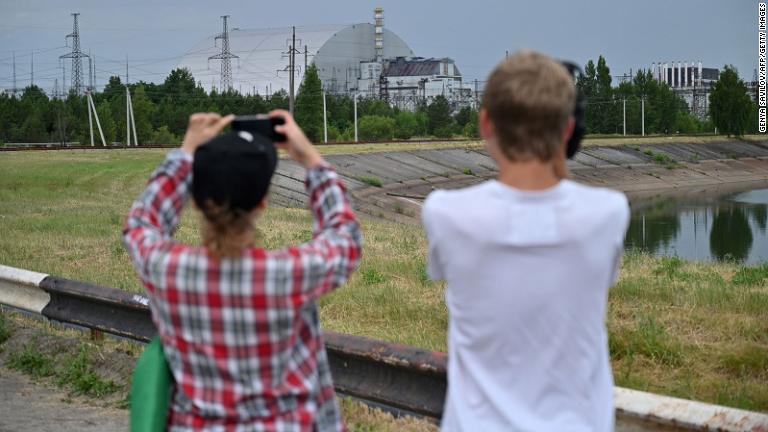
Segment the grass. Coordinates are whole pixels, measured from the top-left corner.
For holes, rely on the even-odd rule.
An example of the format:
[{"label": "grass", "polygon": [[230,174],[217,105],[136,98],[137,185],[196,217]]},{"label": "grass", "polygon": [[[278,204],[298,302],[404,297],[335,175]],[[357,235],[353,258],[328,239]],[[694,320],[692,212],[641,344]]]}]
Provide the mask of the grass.
[{"label": "grass", "polygon": [[0,345],[2,345],[11,335],[10,329],[8,327],[5,316],[2,313],[2,307],[0,307]]},{"label": "grass", "polygon": [[719,135],[671,135],[637,136],[607,135],[600,136],[589,135],[584,139],[583,144],[585,147],[592,146],[608,146],[631,145],[668,144],[682,143],[695,144],[741,140],[754,142],[765,141],[766,139],[764,135],[755,134],[753,135],[746,135],[740,138],[730,137]]},{"label": "grass", "polygon": [[90,362],[91,351],[86,344],[81,344],[79,352],[70,360],[66,366],[59,370],[58,374],[58,384],[61,386],[69,386],[73,388],[76,393],[96,397],[102,397],[118,390],[119,386],[112,381],[103,379],[93,371]]},{"label": "grass", "polygon": [[6,363],[8,367],[25,373],[37,379],[51,376],[55,374],[54,363],[50,357],[44,355],[38,351],[34,344],[30,344],[25,347],[23,351],[11,353]]},{"label": "grass", "polygon": [[[626,254],[619,282],[609,293],[608,325],[613,368],[617,385],[753,410],[768,411],[768,285],[768,266],[746,267],[733,263],[695,264],[675,258],[660,259],[637,253]],[[138,195],[163,152],[111,151],[107,152],[29,152],[0,155],[0,259],[0,263],[138,292],[142,291],[120,241],[121,224],[132,200]],[[446,346],[447,313],[444,302],[444,284],[429,281],[426,271],[427,242],[421,229],[415,226],[369,220],[363,221],[365,252],[361,267],[345,286],[320,301],[321,317],[325,329],[444,351]],[[269,209],[259,222],[258,243],[269,248],[305,241],[311,237],[309,213],[299,209]],[[197,216],[190,210],[186,212],[176,237],[183,242],[198,243]],[[387,430],[385,426],[365,429],[380,422],[375,415],[345,405],[345,412],[353,411],[363,419],[353,430]],[[46,374],[46,364],[35,365],[33,346],[18,355],[18,361]],[[74,367],[69,382],[90,381],[89,375]]]},{"label": "grass", "polygon": [[673,169],[679,167],[679,163],[673,159],[666,153],[656,153],[649,149],[648,149],[643,152],[647,156],[651,157],[652,161],[669,169]]},{"label": "grass", "polygon": [[378,177],[372,176],[360,176],[362,177],[358,177],[358,180],[362,182],[371,186],[378,187],[382,187],[382,182]]},{"label": "grass", "polygon": [[39,351],[34,341],[25,346],[22,351],[10,353],[6,362],[6,366],[24,373],[36,379],[55,377],[55,382],[59,387],[71,389],[76,394],[99,398],[120,390],[120,386],[110,380],[104,379],[97,374],[93,372],[90,359],[91,351],[87,344],[81,343],[78,354],[63,359],[59,359]]}]

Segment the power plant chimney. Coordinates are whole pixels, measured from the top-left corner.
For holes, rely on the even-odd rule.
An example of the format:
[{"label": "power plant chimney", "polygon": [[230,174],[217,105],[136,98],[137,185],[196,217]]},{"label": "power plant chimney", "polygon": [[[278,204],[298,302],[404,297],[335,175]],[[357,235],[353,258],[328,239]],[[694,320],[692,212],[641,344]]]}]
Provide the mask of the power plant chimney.
[{"label": "power plant chimney", "polygon": [[378,7],[374,9],[375,27],[375,42],[376,58],[376,62],[382,63],[384,58],[384,43],[383,39],[384,11],[382,7]]}]

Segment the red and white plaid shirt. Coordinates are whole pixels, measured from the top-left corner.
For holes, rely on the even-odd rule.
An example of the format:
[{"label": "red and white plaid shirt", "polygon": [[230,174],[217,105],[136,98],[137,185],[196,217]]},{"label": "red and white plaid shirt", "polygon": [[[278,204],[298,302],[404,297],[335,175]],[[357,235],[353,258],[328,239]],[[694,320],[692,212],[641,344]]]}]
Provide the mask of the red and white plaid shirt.
[{"label": "red and white plaid shirt", "polygon": [[158,329],[177,386],[168,423],[171,430],[248,431],[335,431],[344,429],[334,390],[318,317],[317,299],[345,282],[357,266],[361,257],[362,235],[343,183],[330,167],[314,168],[307,173],[306,185],[314,218],[314,240],[299,246],[273,251],[253,247],[245,249],[240,257],[217,261],[210,258],[205,248],[178,244],[172,237],[189,194],[192,178],[192,158],[179,149],[171,152],[152,176],[147,188],[133,205],[125,225],[124,240],[138,273],[150,294],[152,317]]}]

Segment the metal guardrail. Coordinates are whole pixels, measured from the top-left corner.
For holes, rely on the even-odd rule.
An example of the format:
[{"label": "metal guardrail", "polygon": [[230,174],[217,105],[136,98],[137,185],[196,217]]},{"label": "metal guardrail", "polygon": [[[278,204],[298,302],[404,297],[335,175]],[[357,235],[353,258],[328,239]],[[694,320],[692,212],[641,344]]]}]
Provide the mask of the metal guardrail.
[{"label": "metal guardrail", "polygon": [[[338,392],[396,411],[437,419],[441,417],[446,388],[446,374],[447,358],[445,354],[361,337],[325,332],[325,340],[335,386]],[[42,315],[49,319],[102,331],[140,341],[148,341],[156,332],[150,316],[147,297],[115,289],[0,265],[0,304]],[[768,432],[768,415],[616,387],[614,392],[617,417],[643,423],[639,430],[654,430],[664,426],[673,426],[676,430]]]}]

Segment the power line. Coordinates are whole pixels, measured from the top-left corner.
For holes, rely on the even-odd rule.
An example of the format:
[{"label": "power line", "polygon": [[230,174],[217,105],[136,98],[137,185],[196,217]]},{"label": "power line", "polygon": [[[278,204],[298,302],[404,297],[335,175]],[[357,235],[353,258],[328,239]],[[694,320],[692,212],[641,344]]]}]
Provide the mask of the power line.
[{"label": "power line", "polygon": [[79,13],[71,13],[74,19],[73,26],[73,32],[67,35],[65,39],[72,38],[72,51],[59,57],[62,59],[67,58],[72,58],[71,79],[71,90],[80,96],[82,93],[82,58],[88,58],[89,56],[81,51],[80,46],[80,39],[78,19]]},{"label": "power line", "polygon": [[239,57],[230,52],[229,43],[228,23],[227,22],[229,15],[225,15],[221,17],[223,20],[223,30],[221,34],[215,37],[215,40],[222,40],[222,49],[220,54],[214,55],[209,57],[208,60],[216,59],[221,61],[221,69],[220,84],[222,91],[228,91],[232,89],[232,82],[231,59]]}]

